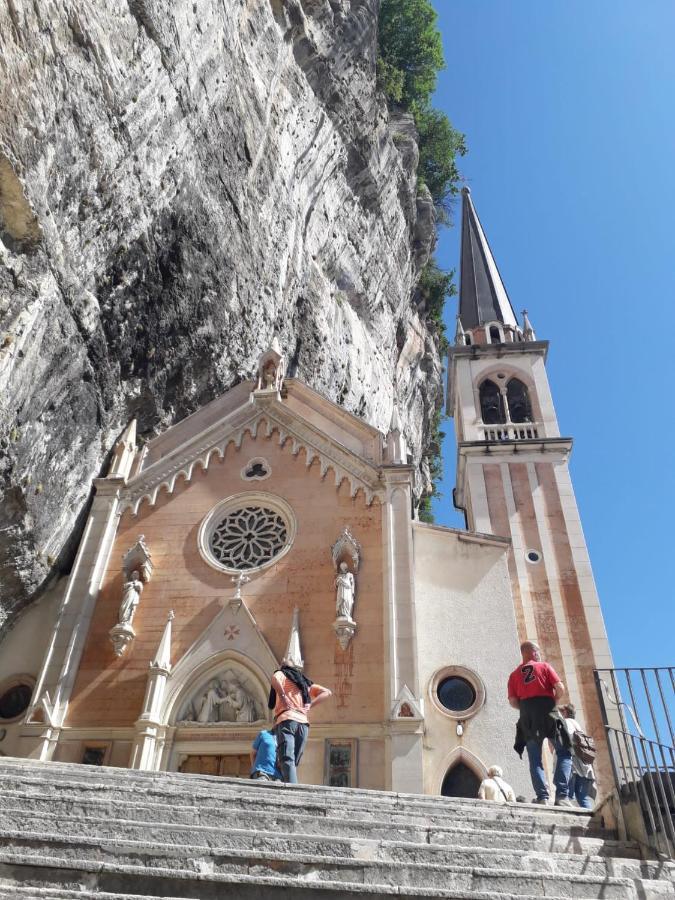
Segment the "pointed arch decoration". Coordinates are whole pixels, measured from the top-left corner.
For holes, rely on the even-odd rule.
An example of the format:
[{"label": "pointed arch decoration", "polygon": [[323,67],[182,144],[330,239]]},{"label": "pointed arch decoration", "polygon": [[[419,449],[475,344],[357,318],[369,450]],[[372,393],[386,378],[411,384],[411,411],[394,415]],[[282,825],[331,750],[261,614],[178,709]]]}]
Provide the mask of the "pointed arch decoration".
[{"label": "pointed arch decoration", "polygon": [[212,655],[192,669],[188,654],[172,672],[167,685],[167,694],[161,719],[164,724],[193,727],[229,727],[269,721],[270,716],[266,703],[270,678],[275,665],[267,673],[248,654],[230,650],[226,650]]},{"label": "pointed arch decoration", "polygon": [[437,787],[437,793],[441,795],[444,782],[450,771],[457,765],[461,763],[471,770],[475,775],[479,782],[487,777],[487,767],[479,757],[462,746],[457,746],[446,755],[441,762],[438,768],[436,781]]}]

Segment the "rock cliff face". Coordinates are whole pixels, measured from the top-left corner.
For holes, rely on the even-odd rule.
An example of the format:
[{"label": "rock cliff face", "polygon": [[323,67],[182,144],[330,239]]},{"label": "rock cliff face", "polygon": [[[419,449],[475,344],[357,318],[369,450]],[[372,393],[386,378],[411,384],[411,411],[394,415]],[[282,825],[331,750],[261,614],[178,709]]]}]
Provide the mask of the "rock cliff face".
[{"label": "rock cliff face", "polygon": [[396,397],[420,474],[429,423],[441,389],[438,349],[410,300],[417,275],[430,250],[435,225],[427,198],[417,196],[414,130],[406,119],[391,120],[375,85],[377,0],[15,0],[0,4],[0,489],[0,631],[54,573],[68,564],[94,476],[100,472],[116,436],[132,414],[138,416],[140,433],[154,434],[248,376],[275,334],[288,356],[291,372],[385,431]]}]

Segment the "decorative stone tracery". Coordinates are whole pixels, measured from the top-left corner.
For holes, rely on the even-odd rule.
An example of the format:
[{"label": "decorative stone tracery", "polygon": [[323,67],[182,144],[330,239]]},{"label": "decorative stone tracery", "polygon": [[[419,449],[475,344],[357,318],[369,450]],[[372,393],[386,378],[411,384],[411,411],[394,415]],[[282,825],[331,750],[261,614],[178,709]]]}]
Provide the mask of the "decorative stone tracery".
[{"label": "decorative stone tracery", "polygon": [[289,505],[281,498],[271,494],[252,492],[234,495],[219,503],[207,514],[200,527],[198,538],[200,552],[205,560],[214,568],[233,574],[255,571],[273,563],[288,551],[294,539],[296,527],[295,517]]},{"label": "decorative stone tracery", "polygon": [[281,552],[286,543],[288,535],[287,525],[281,515],[274,510],[263,506],[249,506],[233,510],[226,514],[210,535],[210,549],[215,558],[225,567],[240,571],[255,568],[270,561]]}]

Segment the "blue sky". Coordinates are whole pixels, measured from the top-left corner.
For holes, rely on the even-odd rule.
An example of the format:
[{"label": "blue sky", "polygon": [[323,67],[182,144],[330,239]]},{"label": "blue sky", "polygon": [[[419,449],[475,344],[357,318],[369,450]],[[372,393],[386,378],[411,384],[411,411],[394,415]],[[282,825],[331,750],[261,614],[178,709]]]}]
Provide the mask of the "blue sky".
[{"label": "blue sky", "polygon": [[[616,665],[675,665],[675,578],[668,562],[674,558],[675,464],[674,458],[675,316],[675,2],[671,0],[436,0],[448,67],[440,76],[435,102],[466,135],[469,152],[460,164],[516,311],[527,308],[538,338],[550,340],[548,370],[562,434],[575,439],[571,470]],[[445,478],[434,510],[438,523],[463,526],[452,505],[455,463],[454,441],[449,435],[444,444]],[[442,233],[437,256],[443,268],[458,267],[459,229]],[[448,328],[453,335],[456,299],[445,309]],[[454,423],[448,418],[442,427],[450,435]]]}]

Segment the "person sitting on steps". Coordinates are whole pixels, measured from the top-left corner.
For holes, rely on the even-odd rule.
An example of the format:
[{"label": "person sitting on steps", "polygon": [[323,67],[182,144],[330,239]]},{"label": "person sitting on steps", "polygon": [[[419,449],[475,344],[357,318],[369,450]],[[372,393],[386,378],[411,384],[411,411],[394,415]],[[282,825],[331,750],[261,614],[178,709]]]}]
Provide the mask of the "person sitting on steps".
[{"label": "person sitting on steps", "polygon": [[262,729],[254,740],[250,754],[251,766],[250,778],[255,780],[270,781],[281,781],[281,775],[276,762],[277,751],[276,740],[272,729]]},{"label": "person sitting on steps", "polygon": [[572,808],[573,804],[569,797],[569,785],[572,766],[571,743],[570,738],[560,719],[556,720],[550,715],[566,689],[554,669],[543,660],[539,646],[531,641],[525,641],[520,646],[522,662],[511,674],[508,681],[508,698],[510,705],[520,711],[519,727],[528,755],[531,779],[536,796],[534,802],[547,806],[549,802],[549,792],[542,761],[543,740],[548,739],[553,743],[556,754],[554,781],[556,792],[555,805]]},{"label": "person sitting on steps", "polygon": [[478,795],[479,799],[489,800],[501,803],[510,802],[516,802],[517,798],[513,789],[507,782],[503,780],[503,774],[502,769],[498,766],[491,766],[487,772],[487,777],[481,782]]}]

